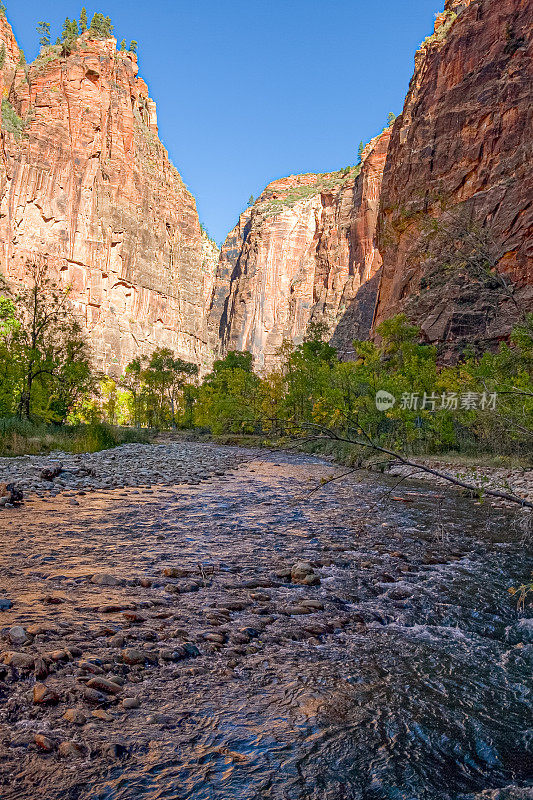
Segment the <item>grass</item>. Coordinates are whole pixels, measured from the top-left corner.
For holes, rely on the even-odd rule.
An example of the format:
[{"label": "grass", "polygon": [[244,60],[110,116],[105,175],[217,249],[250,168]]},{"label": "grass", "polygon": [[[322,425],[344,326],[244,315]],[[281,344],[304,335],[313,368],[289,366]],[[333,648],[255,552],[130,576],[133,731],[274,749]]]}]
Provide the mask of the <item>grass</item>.
[{"label": "grass", "polygon": [[149,442],[152,435],[149,431],[140,429],[114,426],[98,423],[86,425],[64,426],[32,422],[16,418],[0,419],[0,457],[47,454],[57,450],[73,453],[95,452],[129,442]]}]

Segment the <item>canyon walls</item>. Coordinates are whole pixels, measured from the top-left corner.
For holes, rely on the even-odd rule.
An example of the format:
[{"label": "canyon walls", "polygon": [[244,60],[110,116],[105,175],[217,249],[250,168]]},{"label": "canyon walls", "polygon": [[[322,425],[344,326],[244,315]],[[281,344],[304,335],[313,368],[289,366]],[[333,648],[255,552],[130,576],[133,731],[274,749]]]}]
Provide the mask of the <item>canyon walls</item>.
[{"label": "canyon walls", "polygon": [[4,63],[0,71],[3,102],[0,166],[0,272],[13,284],[27,280],[27,262],[48,263],[50,274],[71,288],[71,298],[87,330],[98,366],[112,373],[120,371],[131,358],[160,346],[170,347],[181,357],[205,367],[212,361],[207,341],[206,314],[211,297],[219,250],[200,228],[195,202],[159,140],[155,106],[138,71],[135,54],[116,51],[116,39],[93,39],[87,32],[77,39],[70,54],[62,45],[44,48],[34,64],[24,65],[8,22],[0,15],[0,51],[5,46]]},{"label": "canyon walls", "polygon": [[[361,166],[330,174],[293,176],[270,183],[252,207],[242,214],[236,227],[229,235],[222,248],[209,324],[214,345],[219,344],[221,354],[233,349],[251,351],[257,368],[263,371],[278,362],[276,354],[285,337],[299,343],[303,338],[310,322],[323,323],[335,338],[339,349],[347,348],[354,337],[367,338],[371,329],[377,280],[353,310],[354,301],[379,271],[381,259],[375,245],[375,236],[381,179],[390,135],[387,129],[365,148]],[[350,339],[349,343],[339,323],[351,307]]]},{"label": "canyon walls", "polygon": [[[533,309],[533,182],[531,164],[533,141],[533,5],[527,0],[447,1],[445,12],[437,17],[434,34],[423,43],[415,58],[415,69],[402,114],[394,124],[382,185],[379,222],[379,247],[384,262],[375,319],[376,324],[404,308],[430,341],[456,345],[473,340],[487,346],[506,336],[521,311]],[[483,280],[469,268],[445,271],[446,239],[464,239],[475,236],[477,251],[486,251],[487,261],[516,285],[514,301],[494,279]],[[428,215],[437,220],[435,227],[440,241],[440,268],[428,256],[424,228]]]},{"label": "canyon walls", "polygon": [[[476,341],[482,350],[505,338],[523,311],[533,310],[533,270],[531,153],[533,148],[532,55],[533,6],[526,0],[447,0],[444,12],[436,17],[434,33],[425,40],[415,57],[415,69],[402,113],[391,127],[364,149],[361,173],[295,176],[272,183],[243,215],[223,246],[209,322],[214,347],[219,339],[221,354],[231,349],[250,349],[260,370],[276,364],[276,350],[284,338],[300,342],[311,320],[324,322],[342,358],[353,356],[352,339],[373,336],[380,322],[403,310],[420,326],[425,340],[439,343],[443,358],[456,356],[467,342]],[[473,239],[472,262],[446,270],[446,256],[456,239]],[[431,246],[441,245],[436,257],[428,251],[428,231],[433,233]],[[513,291],[504,285],[512,281]]]}]

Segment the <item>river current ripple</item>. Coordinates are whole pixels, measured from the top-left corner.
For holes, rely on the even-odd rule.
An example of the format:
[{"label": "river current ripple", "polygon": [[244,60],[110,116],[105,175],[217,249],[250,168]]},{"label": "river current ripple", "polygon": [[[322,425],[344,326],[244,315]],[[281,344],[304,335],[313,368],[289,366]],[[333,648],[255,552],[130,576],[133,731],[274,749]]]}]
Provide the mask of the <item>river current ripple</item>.
[{"label": "river current ripple", "polygon": [[[30,653],[77,645],[83,657],[54,667],[46,681],[64,693],[57,707],[36,707],[31,702],[33,675],[7,675],[0,691],[0,796],[5,800],[230,800],[457,800],[533,798],[531,692],[533,628],[526,612],[518,613],[507,588],[529,577],[533,564],[512,514],[418,483],[402,483],[358,473],[310,493],[322,479],[345,470],[311,457],[268,452],[198,486],[152,487],[152,493],[124,490],[86,495],[75,508],[59,497],[46,503],[38,500],[1,518],[1,596],[13,599],[14,607],[0,614],[4,637],[9,626],[43,623],[43,633],[23,649]],[[104,672],[124,675],[126,695],[137,694],[141,707],[129,710],[110,704],[107,723],[78,701],[75,687],[82,659],[101,665]],[[176,662],[164,658],[126,669],[111,636],[126,637],[126,646],[151,648],[156,653],[186,640],[198,645],[200,657]],[[74,760],[38,751],[31,736],[36,732],[79,743],[84,755]],[[311,561],[321,581],[319,586],[298,586],[278,574],[300,560]],[[84,707],[88,722],[73,729],[61,716],[69,706]],[[119,586],[96,586],[88,579],[95,573],[110,573],[123,581]],[[310,614],[288,613],[305,600],[317,600]],[[128,621],[120,609],[132,603],[143,618]],[[105,743],[120,742],[120,757],[105,756]],[[182,578],[163,578],[167,566],[180,567]],[[224,644],[204,638],[210,632],[220,633]],[[183,575],[195,576],[197,587],[184,585]],[[61,601],[52,606],[43,599],[52,593]],[[117,612],[101,611],[103,604],[116,604]],[[181,594],[168,591],[174,581]]]}]

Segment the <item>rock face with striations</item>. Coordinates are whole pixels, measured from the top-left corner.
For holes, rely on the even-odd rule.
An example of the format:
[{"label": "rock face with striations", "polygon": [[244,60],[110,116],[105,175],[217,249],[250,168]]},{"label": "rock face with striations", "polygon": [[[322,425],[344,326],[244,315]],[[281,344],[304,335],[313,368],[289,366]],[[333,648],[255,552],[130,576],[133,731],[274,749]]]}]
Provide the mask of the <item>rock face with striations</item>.
[{"label": "rock face with striations", "polygon": [[218,250],[201,230],[194,201],[159,140],[155,105],[139,75],[135,55],[116,51],[116,39],[93,39],[88,32],[79,37],[70,55],[60,46],[45,48],[33,65],[23,66],[9,23],[0,15],[0,40],[5,46],[5,60],[0,72],[3,92],[2,153],[0,157],[0,271],[13,283],[27,281],[27,261],[48,263],[50,274],[71,288],[71,298],[86,327],[98,365],[111,372],[118,371],[133,357],[163,345],[171,348],[181,357],[205,367],[211,358],[207,342],[206,313],[211,296]]},{"label": "rock face with striations", "polygon": [[[378,243],[384,261],[375,324],[404,309],[419,324],[428,340],[453,347],[471,339],[487,346],[506,336],[520,311],[533,308],[533,184],[531,164],[533,141],[533,42],[533,5],[527,0],[448,0],[444,13],[437,17],[434,34],[424,42],[415,57],[415,69],[402,113],[394,125],[382,185]],[[423,218],[428,214],[438,219],[444,236],[479,235],[481,248],[488,248],[489,261],[517,285],[514,302],[494,279],[474,275],[471,269],[429,271],[422,244]]]},{"label": "rock face with striations", "polygon": [[[300,342],[310,320],[325,321],[342,357],[350,358],[352,339],[373,335],[380,322],[404,310],[421,328],[427,341],[441,343],[441,355],[454,357],[467,342],[477,341],[480,348],[493,346],[507,336],[522,311],[533,309],[533,223],[531,155],[533,144],[532,52],[533,6],[528,0],[447,0],[444,12],[436,18],[434,33],[425,40],[415,57],[415,69],[403,110],[390,132],[386,132],[368,147],[360,175],[298,176],[274,182],[242,217],[222,249],[210,322],[214,344],[219,336],[223,352],[234,348],[251,350],[261,368],[275,363],[275,352],[284,337]],[[479,238],[470,256],[486,252],[488,264],[495,268],[492,275],[477,267],[441,268],[447,262],[442,252],[463,235]],[[425,249],[428,220],[437,219],[441,246],[440,261]],[[514,293],[503,284],[513,281]]]},{"label": "rock face with striations", "polygon": [[[277,363],[276,353],[285,338],[298,342],[302,340],[310,322],[324,322],[340,350],[350,351],[351,340],[356,337],[365,338],[370,333],[381,259],[374,242],[381,180],[389,138],[388,129],[369,144],[363,154],[361,172],[358,167],[323,175],[299,175],[275,181],[267,187],[252,207],[246,210],[222,247],[209,321],[213,345],[219,344],[221,354],[233,349],[252,351],[257,369],[267,369]],[[348,333],[340,323],[349,308],[351,322]]]}]

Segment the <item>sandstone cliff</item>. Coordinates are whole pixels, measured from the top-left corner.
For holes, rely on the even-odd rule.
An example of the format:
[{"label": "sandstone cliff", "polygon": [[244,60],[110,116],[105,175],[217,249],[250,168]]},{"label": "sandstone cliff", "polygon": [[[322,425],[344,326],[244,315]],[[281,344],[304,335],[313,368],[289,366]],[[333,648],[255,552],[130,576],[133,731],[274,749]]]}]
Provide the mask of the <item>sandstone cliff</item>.
[{"label": "sandstone cliff", "polygon": [[[436,17],[434,33],[425,40],[415,57],[415,70],[401,117],[366,150],[361,175],[296,176],[272,183],[251,209],[245,212],[223,246],[210,318],[214,344],[219,336],[223,352],[234,348],[251,350],[260,368],[274,364],[274,353],[284,337],[300,342],[310,319],[326,322],[341,356],[350,357],[352,339],[372,335],[381,321],[403,310],[421,327],[427,340],[441,343],[443,356],[459,352],[466,341],[477,341],[481,347],[492,346],[507,335],[522,312],[533,307],[532,181],[530,164],[533,141],[532,54],[533,6],[526,0],[447,0],[444,12]],[[473,235],[497,272],[504,271],[516,287],[513,298],[498,278],[467,266],[446,270],[446,236],[451,241]],[[426,249],[430,219],[439,219],[440,253],[436,258]]]},{"label": "sandstone cliff", "polygon": [[379,246],[384,261],[375,324],[403,309],[421,326],[428,340],[457,344],[474,339],[487,346],[508,334],[519,310],[494,281],[481,279],[467,268],[452,271],[435,268],[424,249],[424,221],[429,215],[440,220],[437,226],[455,236],[475,232],[495,266],[517,283],[516,300],[522,311],[532,307],[533,291],[533,184],[531,166],[533,138],[532,56],[533,5],[527,0],[447,0],[445,12],[436,19],[434,34],[423,43],[415,58],[415,69],[402,113],[394,125],[383,178],[379,224]]},{"label": "sandstone cliff", "polygon": [[3,105],[0,166],[0,271],[13,283],[25,281],[26,260],[47,261],[51,272],[72,289],[72,299],[86,325],[98,364],[113,373],[141,352],[149,353],[157,346],[169,346],[183,358],[205,366],[211,359],[206,336],[206,312],[211,296],[218,251],[201,230],[194,200],[159,142],[155,107],[143,79],[139,78],[135,55],[116,51],[116,39],[94,39],[87,33],[79,37],[70,55],[58,46],[46,47],[32,66],[23,65],[9,23],[0,15],[0,42],[6,46],[1,74]]},{"label": "sandstone cliff", "polygon": [[[388,130],[368,145],[364,153],[362,166],[324,175],[299,175],[275,181],[268,186],[252,207],[246,210],[222,247],[210,317],[213,344],[218,342],[222,353],[232,349],[248,350],[254,354],[256,368],[264,369],[276,364],[276,352],[285,337],[300,342],[311,322],[325,323],[340,349],[349,349],[352,338],[368,336],[372,322],[377,281],[370,283],[380,268],[381,260],[374,244],[381,178],[389,139]],[[351,308],[349,338],[340,323],[347,310]]]}]

